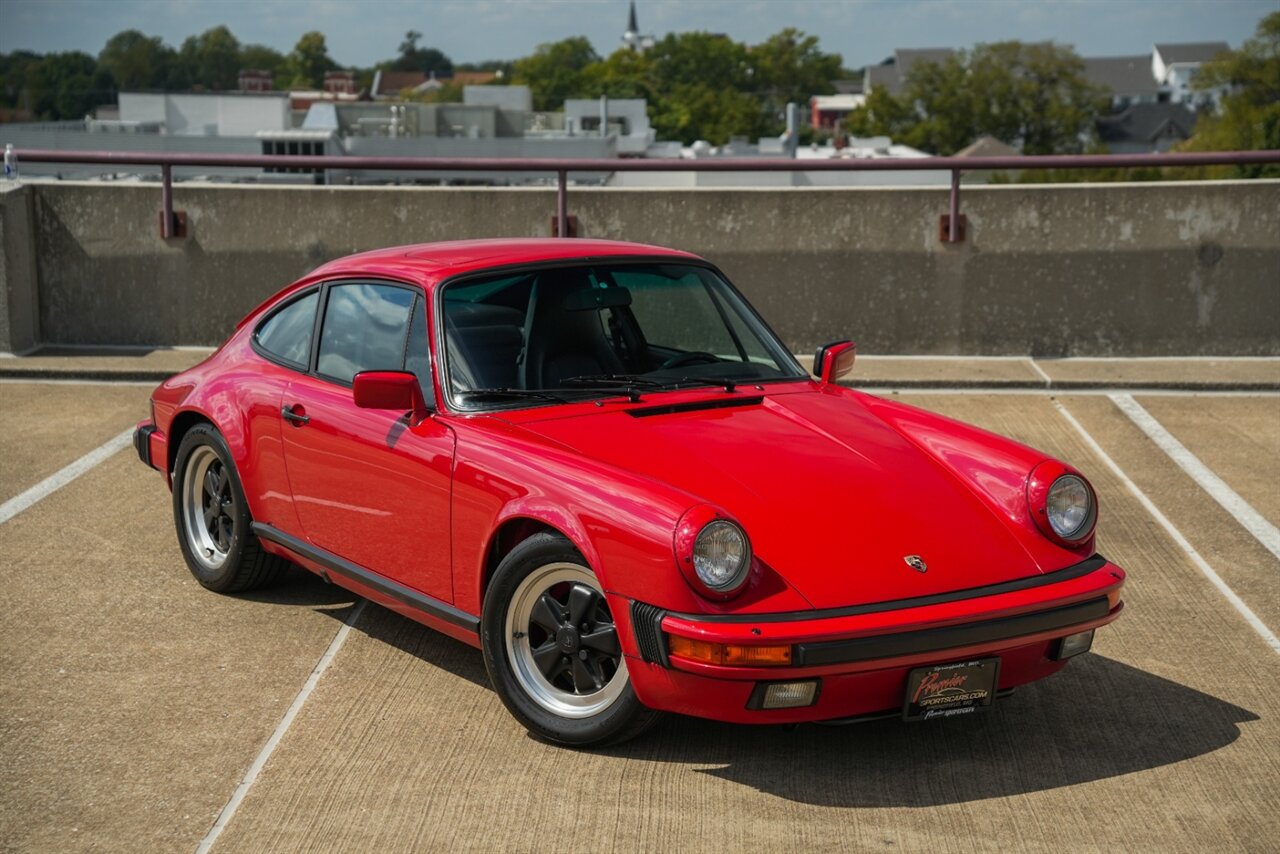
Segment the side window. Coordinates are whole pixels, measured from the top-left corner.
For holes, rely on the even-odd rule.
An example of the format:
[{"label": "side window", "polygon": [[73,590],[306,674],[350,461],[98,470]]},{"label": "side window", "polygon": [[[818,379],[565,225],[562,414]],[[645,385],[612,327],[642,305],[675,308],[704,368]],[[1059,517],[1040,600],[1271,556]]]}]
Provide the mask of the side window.
[{"label": "side window", "polygon": [[351,382],[355,374],[367,370],[400,370],[404,364],[407,332],[415,294],[408,289],[385,285],[363,284],[331,286],[321,331],[316,372],[343,382]]},{"label": "side window", "polygon": [[405,370],[415,374],[424,395],[429,398],[432,394],[429,344],[427,334],[427,328],[424,310],[425,300],[418,296],[415,300],[410,322],[405,359]]},{"label": "side window", "polygon": [[256,343],[268,353],[303,370],[308,369],[313,327],[318,301],[318,291],[314,291],[293,301],[272,313],[258,328],[255,334]]}]

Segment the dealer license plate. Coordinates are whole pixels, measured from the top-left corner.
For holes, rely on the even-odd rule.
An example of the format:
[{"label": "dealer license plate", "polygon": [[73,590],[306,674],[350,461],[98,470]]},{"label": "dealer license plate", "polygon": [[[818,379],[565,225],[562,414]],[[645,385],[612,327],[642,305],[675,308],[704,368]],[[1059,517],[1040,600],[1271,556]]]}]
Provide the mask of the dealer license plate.
[{"label": "dealer license plate", "polygon": [[989,658],[977,660],[925,667],[912,670],[908,677],[903,710],[904,721],[930,720],[973,713],[992,704],[997,690],[1000,658]]}]

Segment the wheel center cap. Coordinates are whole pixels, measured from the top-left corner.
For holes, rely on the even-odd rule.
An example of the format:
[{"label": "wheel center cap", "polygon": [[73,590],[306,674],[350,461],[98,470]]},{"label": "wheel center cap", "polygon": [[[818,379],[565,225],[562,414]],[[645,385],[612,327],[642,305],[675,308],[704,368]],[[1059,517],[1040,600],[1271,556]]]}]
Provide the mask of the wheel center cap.
[{"label": "wheel center cap", "polygon": [[577,651],[579,646],[579,635],[575,628],[568,626],[564,626],[557,631],[556,638],[556,642],[559,648],[566,653],[572,653]]}]

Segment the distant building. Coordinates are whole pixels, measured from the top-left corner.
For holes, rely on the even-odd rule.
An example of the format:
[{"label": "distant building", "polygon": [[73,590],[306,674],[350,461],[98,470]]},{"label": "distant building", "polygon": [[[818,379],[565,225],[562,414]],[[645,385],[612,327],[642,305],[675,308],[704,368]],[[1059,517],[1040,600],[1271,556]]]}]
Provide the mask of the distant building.
[{"label": "distant building", "polygon": [[[223,137],[235,136],[251,136],[261,130],[282,131],[291,127],[289,97],[284,93],[163,93],[121,92],[118,97],[119,109],[119,123],[136,132],[150,132],[173,136]],[[97,130],[109,130],[108,123],[104,122]]]},{"label": "distant building", "polygon": [[829,130],[833,129],[836,123],[843,120],[848,114],[864,105],[866,100],[864,94],[851,94],[819,95],[810,97],[810,124],[814,129]]},{"label": "distant building", "polygon": [[405,92],[413,94],[423,94],[442,88],[447,84],[462,86],[479,85],[487,85],[499,79],[500,75],[495,71],[455,71],[450,76],[440,77],[434,71],[429,74],[413,71],[386,71],[378,70],[375,74],[369,96],[376,100],[395,100],[401,98]]},{"label": "distant building", "polygon": [[1161,87],[1151,72],[1151,56],[1143,54],[1129,56],[1084,58],[1084,75],[1087,81],[1110,91],[1111,109],[1115,111],[1122,110],[1132,104],[1158,103],[1161,99]]},{"label": "distant building", "polygon": [[639,32],[635,4],[634,0],[631,0],[627,26],[622,37],[622,42],[633,51],[643,52],[653,47],[655,43],[654,35],[644,35]]},{"label": "distant building", "polygon": [[1176,144],[1190,138],[1194,131],[1196,116],[1185,104],[1166,103],[1133,104],[1118,113],[1100,118],[1096,124],[1099,139],[1112,154],[1165,152]]},{"label": "distant building", "polygon": [[338,70],[325,72],[323,83],[323,91],[334,94],[356,94],[357,90],[354,72]]},{"label": "distant building", "polygon": [[501,75],[496,71],[454,71],[447,81],[454,85],[466,86],[471,85],[477,86],[490,84],[500,79]]},{"label": "distant building", "polygon": [[1016,148],[1000,140],[988,135],[980,137],[968,146],[956,152],[955,157],[983,158],[1000,157],[1010,157],[1021,156],[1021,152]]},{"label": "distant building", "polygon": [[645,156],[657,136],[650,126],[645,99],[602,99],[566,99],[564,106],[564,128],[567,135],[591,135],[614,139],[618,156]]},{"label": "distant building", "polygon": [[238,90],[245,92],[269,92],[273,90],[273,74],[270,70],[248,69],[243,69],[239,72],[238,83]]},{"label": "distant building", "polygon": [[370,93],[374,100],[399,99],[404,91],[419,92],[426,91],[429,80],[428,75],[423,72],[411,71],[390,71],[378,70],[375,74]]},{"label": "distant building", "polygon": [[869,95],[874,88],[882,88],[892,95],[899,95],[902,91],[912,67],[918,63],[926,63],[943,64],[957,52],[948,48],[906,49],[895,49],[894,55],[879,65],[867,66],[865,70],[862,91]]},{"label": "distant building", "polygon": [[1169,94],[1169,100],[1175,103],[1186,103],[1194,109],[1218,102],[1224,93],[1220,91],[1196,92],[1193,88],[1194,79],[1202,65],[1230,49],[1226,42],[1206,42],[1202,43],[1161,44],[1154,45],[1151,58],[1151,71],[1154,78]]}]

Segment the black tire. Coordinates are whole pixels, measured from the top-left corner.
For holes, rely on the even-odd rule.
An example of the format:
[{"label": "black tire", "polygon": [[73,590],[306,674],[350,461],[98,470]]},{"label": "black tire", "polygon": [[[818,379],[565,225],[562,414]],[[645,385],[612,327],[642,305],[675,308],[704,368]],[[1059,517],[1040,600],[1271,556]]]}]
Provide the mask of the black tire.
[{"label": "black tire", "polygon": [[[192,574],[203,587],[219,593],[236,593],[263,587],[277,580],[287,570],[288,562],[265,551],[251,529],[252,519],[230,451],[220,433],[209,423],[194,425],[184,436],[177,451],[172,484],[174,519],[180,548]],[[198,500],[203,503],[199,510],[193,503]]]},{"label": "black tire", "polygon": [[[599,584],[586,562],[566,537],[542,532],[521,542],[501,561],[486,593],[481,623],[482,648],[489,676],[505,707],[535,736],[552,743],[578,747],[597,747],[620,743],[646,732],[661,716],[641,703],[632,689],[620,648],[615,657],[609,650],[608,632],[613,624]],[[554,619],[563,623],[556,636],[544,628],[554,611]],[[544,594],[551,596],[547,611],[538,610],[540,604],[547,604]],[[581,611],[577,621],[569,619],[574,608]],[[580,702],[582,707],[562,708]],[[563,609],[553,606],[563,600]]]}]

